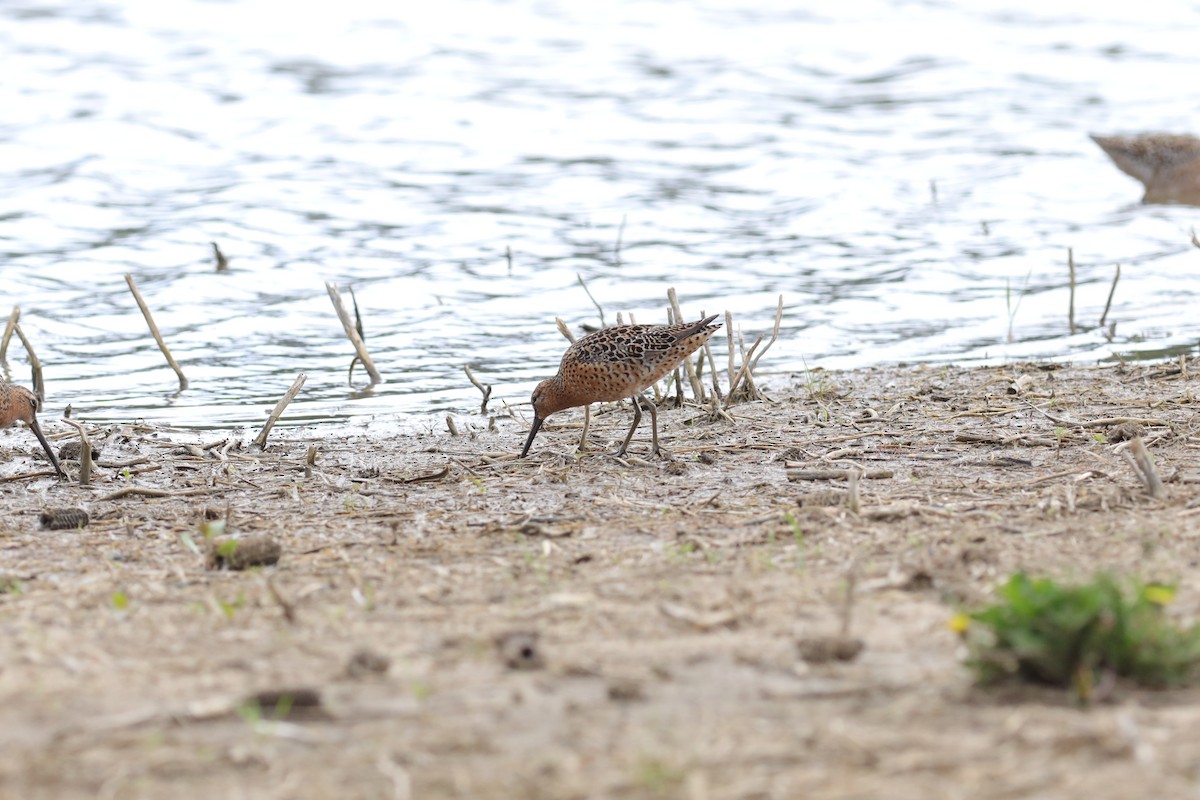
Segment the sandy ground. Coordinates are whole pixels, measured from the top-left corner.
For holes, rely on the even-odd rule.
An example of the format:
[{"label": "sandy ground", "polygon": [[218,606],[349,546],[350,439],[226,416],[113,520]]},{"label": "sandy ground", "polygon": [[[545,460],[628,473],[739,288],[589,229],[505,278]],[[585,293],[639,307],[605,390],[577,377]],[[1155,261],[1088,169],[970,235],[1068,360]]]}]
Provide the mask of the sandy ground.
[{"label": "sandy ground", "polygon": [[[239,442],[130,428],[111,430],[92,486],[13,476],[44,468],[33,435],[19,427],[1,435],[0,530],[0,797],[9,798],[971,798],[1186,797],[1200,794],[1200,692],[1117,689],[1106,703],[1082,710],[1056,689],[974,689],[947,621],[956,608],[981,602],[1015,569],[1068,578],[1103,570],[1181,585],[1172,613],[1191,621],[1200,609],[1200,361],[1114,367],[894,368],[773,378],[773,401],[734,406],[735,425],[688,406],[658,415],[672,458],[646,458],[648,434],[635,437],[631,458],[575,454],[581,414],[558,414],[523,462],[513,458],[526,432],[520,421],[458,421],[459,433],[381,440],[276,430],[265,452]],[[279,564],[245,571],[207,570],[200,524],[207,510],[238,536],[267,535],[283,546]],[[807,661],[813,638],[838,634],[846,617],[863,650],[853,661]],[[1151,499],[1125,455],[1134,433],[1143,436],[1166,486],[1166,499]],[[623,435],[630,413],[624,408],[594,415],[590,444],[609,448]],[[39,515],[57,507],[86,507],[92,522],[82,529],[43,530]],[[855,497],[821,472],[865,471]]]}]

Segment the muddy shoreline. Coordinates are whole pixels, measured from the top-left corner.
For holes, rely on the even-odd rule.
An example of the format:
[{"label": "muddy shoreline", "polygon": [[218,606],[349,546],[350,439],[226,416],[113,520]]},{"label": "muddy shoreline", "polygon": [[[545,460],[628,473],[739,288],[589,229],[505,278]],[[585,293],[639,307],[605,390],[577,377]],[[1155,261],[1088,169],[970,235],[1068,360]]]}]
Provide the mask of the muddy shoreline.
[{"label": "muddy shoreline", "polygon": [[[275,430],[264,452],[231,440],[205,441],[140,428],[112,432],[92,486],[28,479],[2,483],[0,626],[7,642],[0,677],[0,797],[254,796],[259,797],[1074,797],[1181,796],[1193,790],[1200,692],[1117,689],[1108,703],[1083,711],[1053,689],[986,692],[973,687],[946,619],[1020,568],[1069,579],[1101,571],[1179,583],[1172,613],[1191,621],[1200,607],[1200,359],[1098,368],[1041,364],[969,369],[933,366],[774,376],[766,386],[773,401],[735,405],[732,424],[693,406],[659,413],[666,459],[648,459],[649,432],[640,430],[626,459],[575,453],[582,415],[555,415],[526,460],[514,459],[527,429],[516,420],[386,440]],[[269,536],[282,548],[278,564],[248,571],[207,570],[201,524],[207,515],[236,537]],[[846,618],[863,651],[850,661],[805,660],[803,642],[840,633]],[[38,468],[36,440],[18,428],[0,438],[9,476]],[[1145,441],[1163,481],[1165,498],[1152,498],[1126,457],[1132,435]],[[590,443],[597,450],[619,443],[630,420],[626,409],[594,413]],[[91,522],[81,529],[42,530],[40,516],[51,507],[85,507]]]}]

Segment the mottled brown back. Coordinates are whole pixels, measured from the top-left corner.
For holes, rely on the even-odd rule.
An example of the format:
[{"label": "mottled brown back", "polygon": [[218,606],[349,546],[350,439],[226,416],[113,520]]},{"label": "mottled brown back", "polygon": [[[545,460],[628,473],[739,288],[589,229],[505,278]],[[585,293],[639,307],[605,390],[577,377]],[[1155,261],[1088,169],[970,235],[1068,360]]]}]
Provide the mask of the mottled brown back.
[{"label": "mottled brown back", "polygon": [[573,405],[612,401],[631,397],[652,385],[705,343],[721,325],[709,325],[716,315],[698,321],[673,325],[632,325],[607,328],[584,337],[570,346],[563,356],[559,371],[565,391]]}]

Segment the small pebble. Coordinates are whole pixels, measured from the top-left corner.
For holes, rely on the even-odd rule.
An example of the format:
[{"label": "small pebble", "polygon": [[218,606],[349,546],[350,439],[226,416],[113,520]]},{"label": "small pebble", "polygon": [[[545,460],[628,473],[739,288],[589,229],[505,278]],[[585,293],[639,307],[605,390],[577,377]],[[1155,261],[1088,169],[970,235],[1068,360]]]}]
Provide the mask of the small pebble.
[{"label": "small pebble", "polygon": [[826,663],[834,661],[852,661],[859,655],[864,648],[864,642],[859,639],[839,635],[837,636],[818,636],[801,638],[797,643],[797,648],[802,659],[808,663],[817,664]]},{"label": "small pebble", "polygon": [[364,648],[355,652],[348,661],[345,671],[347,676],[353,678],[362,677],[369,674],[382,674],[387,672],[390,667],[391,660],[386,656],[375,651]]}]

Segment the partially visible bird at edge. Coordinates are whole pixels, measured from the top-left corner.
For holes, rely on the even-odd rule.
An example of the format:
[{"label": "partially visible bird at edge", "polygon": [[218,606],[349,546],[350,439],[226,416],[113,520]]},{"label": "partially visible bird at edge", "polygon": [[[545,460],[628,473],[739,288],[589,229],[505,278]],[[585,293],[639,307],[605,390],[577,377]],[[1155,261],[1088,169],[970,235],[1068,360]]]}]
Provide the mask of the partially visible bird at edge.
[{"label": "partially visible bird at edge", "polygon": [[[641,419],[641,392],[655,383],[703,345],[722,325],[711,323],[716,314],[697,321],[668,325],[630,325],[610,327],[590,334],[573,343],[564,353],[557,375],[538,384],[531,396],[534,420],[520,457],[526,456],[544,420],[556,412],[597,402],[609,402],[628,398],[633,402],[634,421],[616,455],[624,455]],[[647,405],[652,419],[652,454],[660,453],[657,431],[657,416],[654,403]]]},{"label": "partially visible bird at edge", "polygon": [[40,441],[58,476],[63,479],[67,478],[39,425],[36,416],[40,404],[36,395],[28,389],[18,385],[0,382],[0,427],[6,428],[18,420],[24,422]]},{"label": "partially visible bird at edge", "polygon": [[1184,134],[1146,133],[1133,136],[1091,136],[1120,170],[1140,181],[1145,189],[1143,202],[1154,204],[1177,204],[1200,205],[1200,138]]}]

